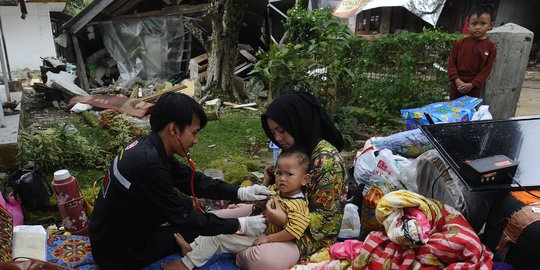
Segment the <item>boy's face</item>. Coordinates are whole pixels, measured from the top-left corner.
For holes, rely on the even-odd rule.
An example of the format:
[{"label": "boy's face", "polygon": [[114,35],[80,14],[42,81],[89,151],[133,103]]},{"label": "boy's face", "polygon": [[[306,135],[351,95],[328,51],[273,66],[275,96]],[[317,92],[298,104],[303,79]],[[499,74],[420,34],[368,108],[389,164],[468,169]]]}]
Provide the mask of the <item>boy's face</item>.
[{"label": "boy's face", "polygon": [[494,24],[490,15],[486,13],[483,13],[479,16],[476,14],[471,15],[469,19],[469,31],[471,36],[476,39],[481,39],[485,38],[485,36],[486,32],[490,30],[494,25]]},{"label": "boy's face", "polygon": [[306,185],[311,177],[307,174],[305,170],[299,163],[296,157],[292,156],[288,156],[286,157],[280,157],[277,163],[275,174],[275,183],[282,196],[292,196],[298,194],[301,190],[302,186]]}]

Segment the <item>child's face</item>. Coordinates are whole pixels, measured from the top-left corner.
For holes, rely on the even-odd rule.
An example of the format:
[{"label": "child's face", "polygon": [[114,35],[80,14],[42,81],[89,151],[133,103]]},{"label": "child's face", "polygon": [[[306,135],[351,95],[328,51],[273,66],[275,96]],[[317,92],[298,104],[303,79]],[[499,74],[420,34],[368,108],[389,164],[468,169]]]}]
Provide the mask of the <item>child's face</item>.
[{"label": "child's face", "polygon": [[479,16],[476,14],[470,16],[469,21],[469,31],[471,36],[476,39],[481,39],[485,38],[485,36],[486,32],[492,28],[494,24],[490,15],[486,13],[483,13]]},{"label": "child's face", "polygon": [[300,165],[296,157],[292,156],[286,157],[280,157],[277,163],[275,174],[275,183],[282,196],[292,196],[298,194],[301,190],[302,186],[306,185],[308,183],[310,176],[306,172],[304,168]]}]

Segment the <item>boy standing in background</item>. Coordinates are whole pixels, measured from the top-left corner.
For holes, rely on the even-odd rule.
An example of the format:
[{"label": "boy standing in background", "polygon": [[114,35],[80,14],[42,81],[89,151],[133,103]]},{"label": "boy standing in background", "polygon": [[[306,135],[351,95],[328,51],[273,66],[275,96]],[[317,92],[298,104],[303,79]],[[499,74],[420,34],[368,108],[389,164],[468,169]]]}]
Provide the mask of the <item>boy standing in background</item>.
[{"label": "boy standing in background", "polygon": [[493,15],[492,11],[486,7],[480,7],[472,11],[469,16],[469,29],[470,35],[463,39],[457,40],[451,51],[448,62],[448,75],[451,82],[450,93],[450,101],[465,95],[481,98],[483,86],[491,71],[496,57],[496,47],[494,43],[486,37],[486,32],[494,26]]}]

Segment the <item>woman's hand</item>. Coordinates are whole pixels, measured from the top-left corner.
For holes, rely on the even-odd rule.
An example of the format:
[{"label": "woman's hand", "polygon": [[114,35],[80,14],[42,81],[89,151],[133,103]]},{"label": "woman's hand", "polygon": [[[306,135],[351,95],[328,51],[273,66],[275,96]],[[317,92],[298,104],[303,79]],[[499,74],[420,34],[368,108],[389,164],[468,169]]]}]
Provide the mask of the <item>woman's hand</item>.
[{"label": "woman's hand", "polygon": [[286,223],[287,219],[287,215],[280,206],[277,198],[274,198],[269,200],[266,204],[266,217],[268,221],[269,222],[275,225],[280,226],[284,226]]},{"label": "woman's hand", "polygon": [[264,186],[268,186],[274,183],[274,167],[271,165],[269,165],[265,167],[263,171],[264,175],[264,177],[262,185]]},{"label": "woman's hand", "polygon": [[253,243],[254,247],[255,246],[263,244],[271,242],[269,241],[267,236],[260,236],[262,237],[258,237]]}]

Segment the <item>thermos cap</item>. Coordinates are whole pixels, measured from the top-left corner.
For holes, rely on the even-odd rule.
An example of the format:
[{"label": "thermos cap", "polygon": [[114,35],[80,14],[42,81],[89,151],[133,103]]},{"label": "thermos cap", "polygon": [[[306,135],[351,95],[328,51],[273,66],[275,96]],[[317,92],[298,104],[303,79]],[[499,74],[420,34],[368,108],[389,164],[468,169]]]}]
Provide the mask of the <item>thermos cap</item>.
[{"label": "thermos cap", "polygon": [[59,181],[64,180],[70,177],[72,177],[71,176],[68,170],[64,169],[56,171],[55,170],[53,180],[55,181]]}]

